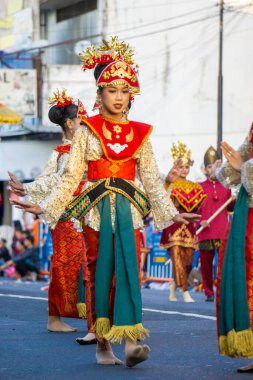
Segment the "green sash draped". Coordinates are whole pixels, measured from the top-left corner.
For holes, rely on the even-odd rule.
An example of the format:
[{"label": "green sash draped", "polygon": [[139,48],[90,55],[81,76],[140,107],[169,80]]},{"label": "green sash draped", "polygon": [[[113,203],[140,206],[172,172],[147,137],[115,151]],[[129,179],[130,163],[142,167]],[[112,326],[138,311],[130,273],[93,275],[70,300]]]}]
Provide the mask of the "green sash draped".
[{"label": "green sash draped", "polygon": [[[104,197],[98,204],[101,220],[100,224],[99,245],[98,257],[96,266],[95,287],[95,300],[96,322],[95,327],[97,335],[105,338],[113,342],[120,342],[124,339],[129,338],[134,341],[138,339],[143,340],[148,334],[147,330],[142,326],[142,305],[140,285],[139,281],[137,259],[135,238],[131,212],[129,200],[120,194],[116,194],[115,230],[113,235],[111,219],[110,201],[109,196]],[[111,282],[115,271],[116,284],[113,317],[113,326],[110,325],[109,312],[109,297]]]},{"label": "green sash draped", "polygon": [[85,291],[83,277],[83,264],[80,269],[78,281],[78,300],[77,307],[78,313],[80,318],[85,319],[87,318],[86,306],[85,301]]},{"label": "green sash draped", "polygon": [[248,211],[248,194],[242,185],[234,208],[234,214],[227,244],[222,270],[220,296],[220,304],[219,327],[220,330],[219,343],[220,354],[236,357],[253,357],[253,335],[250,324],[249,311],[247,297],[246,275],[245,254],[245,239],[247,227]]}]

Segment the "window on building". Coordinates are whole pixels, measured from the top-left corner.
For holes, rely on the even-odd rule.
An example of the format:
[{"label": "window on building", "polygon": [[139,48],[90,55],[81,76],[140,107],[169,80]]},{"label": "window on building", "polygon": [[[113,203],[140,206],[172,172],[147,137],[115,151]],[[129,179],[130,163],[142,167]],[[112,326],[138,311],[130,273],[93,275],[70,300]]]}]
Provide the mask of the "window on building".
[{"label": "window on building", "polygon": [[57,9],[56,14],[56,18],[57,22],[60,22],[86,13],[97,9],[97,0],[83,0],[74,4],[61,8]]}]

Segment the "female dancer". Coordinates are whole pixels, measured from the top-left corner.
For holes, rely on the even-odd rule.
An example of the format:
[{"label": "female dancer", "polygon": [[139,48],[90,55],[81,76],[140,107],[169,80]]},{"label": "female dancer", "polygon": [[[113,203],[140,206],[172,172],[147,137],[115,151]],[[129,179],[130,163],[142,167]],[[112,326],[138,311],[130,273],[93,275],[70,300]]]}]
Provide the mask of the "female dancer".
[{"label": "female dancer", "polygon": [[[54,229],[52,229],[53,253],[50,270],[50,282],[48,294],[48,309],[49,313],[48,324],[48,331],[55,332],[74,332],[76,329],[63,322],[60,317],[69,317],[71,318],[86,317],[86,313],[84,301],[83,280],[83,269],[85,254],[85,244],[82,229],[76,220],[70,218],[67,220],[58,222]],[[71,97],[68,97],[65,90],[59,92],[58,89],[50,100],[52,106],[49,111],[49,118],[52,123],[61,126],[63,133],[63,143],[54,149],[45,167],[43,172],[34,182],[27,184],[21,184],[14,175],[10,173],[11,180],[10,187],[17,195],[22,196],[28,195],[31,201],[35,202],[39,202],[49,195],[53,188],[57,186],[64,171],[69,155],[71,143],[75,132],[80,126],[80,120],[77,116],[81,114],[83,118],[87,114],[80,103],[78,108]],[[95,343],[95,336],[92,332],[92,326],[90,326],[90,333],[85,337],[84,343]],[[81,192],[85,181],[81,181],[74,195],[76,198]]]},{"label": "female dancer", "polygon": [[[174,281],[170,289],[170,301],[177,302],[176,293],[176,288],[181,286],[184,302],[194,302],[188,290],[188,278],[192,268],[193,255],[197,245],[196,233],[196,228],[194,222],[187,225],[183,224],[179,226],[175,224],[164,229],[161,238],[161,247],[169,249],[169,253],[173,267],[173,273]],[[179,212],[187,212],[196,211],[200,206],[206,197],[201,186],[198,184],[186,179],[188,175],[193,162],[191,159],[191,151],[187,149],[185,144],[178,142],[178,145],[174,144],[171,151],[174,161],[174,166],[168,175],[165,185],[170,192],[170,196]],[[174,176],[171,186],[168,182],[169,175],[173,170],[178,173],[178,177]],[[178,167],[181,161],[181,165],[178,169]]]},{"label": "female dancer", "polygon": [[[219,258],[218,282],[217,287],[217,314],[219,345],[220,354],[234,357],[253,358],[253,300],[253,123],[250,132],[247,138],[237,151],[232,148],[228,143],[224,142],[221,143],[222,152],[227,160],[220,168],[216,169],[216,177],[224,186],[229,187],[242,184],[236,201],[233,218],[230,229],[227,242],[223,241]],[[253,363],[238,369],[238,372],[253,372]]]},{"label": "female dancer", "polygon": [[[116,36],[110,42],[104,41],[100,48],[90,47],[82,56],[84,70],[95,68],[94,74],[98,88],[96,105],[100,107],[100,114],[83,120],[85,125],[78,129],[74,137],[68,163],[61,181],[48,198],[38,204],[27,202],[14,202],[19,207],[37,214],[43,214],[43,218],[53,226],[58,221],[65,209],[76,186],[87,168],[87,181],[84,192],[68,207],[62,219],[69,217],[84,218],[84,227],[86,243],[87,263],[85,277],[87,312],[92,314],[98,342],[96,355],[98,364],[120,364],[115,360],[109,341],[121,343],[125,339],[125,348],[126,366],[131,367],[148,358],[150,349],[147,345],[137,345],[137,340],[142,340],[149,334],[142,324],[142,312],[137,253],[139,249],[139,227],[142,223],[142,217],[149,213],[151,204],[156,226],[160,229],[172,223],[198,219],[195,214],[179,214],[172,203],[166,197],[159,175],[149,138],[152,127],[146,124],[127,120],[127,114],[134,96],[140,89],[136,69],[132,60],[133,51],[124,43],[119,43]],[[135,181],[139,177],[144,187],[146,194],[139,189]],[[110,290],[112,281],[115,281],[116,290],[114,296]],[[113,316],[110,312],[109,298],[113,299]]]}]

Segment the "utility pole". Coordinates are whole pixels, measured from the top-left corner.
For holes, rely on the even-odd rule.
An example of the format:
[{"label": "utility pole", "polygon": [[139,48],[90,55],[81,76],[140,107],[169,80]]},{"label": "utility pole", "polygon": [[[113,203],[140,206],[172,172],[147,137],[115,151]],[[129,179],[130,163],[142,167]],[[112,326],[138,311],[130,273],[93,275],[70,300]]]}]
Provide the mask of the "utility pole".
[{"label": "utility pole", "polygon": [[217,150],[220,157],[221,159],[222,155],[222,152],[220,146],[220,142],[222,141],[223,123],[223,73],[222,69],[223,57],[223,18],[224,4],[223,0],[219,0],[219,62],[218,83],[218,104],[217,125]]}]

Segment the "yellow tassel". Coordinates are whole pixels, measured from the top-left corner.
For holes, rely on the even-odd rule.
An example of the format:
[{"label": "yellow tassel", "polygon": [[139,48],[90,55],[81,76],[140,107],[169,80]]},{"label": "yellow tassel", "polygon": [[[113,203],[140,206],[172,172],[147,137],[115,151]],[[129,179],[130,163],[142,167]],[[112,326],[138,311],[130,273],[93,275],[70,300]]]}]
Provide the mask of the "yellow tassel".
[{"label": "yellow tassel", "polygon": [[97,336],[101,338],[104,338],[106,334],[110,331],[111,325],[110,327],[110,322],[109,318],[97,318],[95,323],[93,327],[94,331],[96,331]]},{"label": "yellow tassel", "polygon": [[232,357],[253,358],[253,330],[249,329],[237,332],[233,329],[225,336],[219,336],[219,346],[220,354]]},{"label": "yellow tassel", "polygon": [[139,324],[126,326],[116,326],[114,325],[106,335],[105,338],[113,343],[121,343],[123,339],[127,339],[127,338],[133,341],[142,340],[143,340],[150,335],[147,329],[146,330],[140,322]]},{"label": "yellow tassel", "polygon": [[83,319],[86,319],[87,318],[86,305],[85,303],[78,303],[76,306],[78,311],[79,317]]}]

